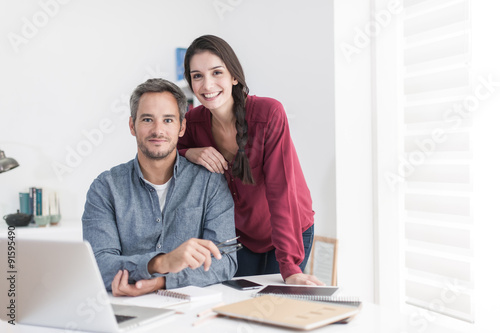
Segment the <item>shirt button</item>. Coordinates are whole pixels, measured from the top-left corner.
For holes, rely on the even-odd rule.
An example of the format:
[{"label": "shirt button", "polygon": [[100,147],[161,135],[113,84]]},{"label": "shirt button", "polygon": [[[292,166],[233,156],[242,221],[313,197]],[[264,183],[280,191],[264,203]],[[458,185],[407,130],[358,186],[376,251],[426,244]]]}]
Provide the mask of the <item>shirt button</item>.
[{"label": "shirt button", "polygon": [[159,217],[158,219],[157,217],[156,222],[160,222],[161,221]]},{"label": "shirt button", "polygon": [[234,179],[231,179],[231,181],[234,181]]},{"label": "shirt button", "polygon": [[155,190],[151,188],[150,191],[153,192]]},{"label": "shirt button", "polygon": [[158,244],[157,247],[159,250],[161,248],[161,244]]},{"label": "shirt button", "polygon": [[234,197],[236,194],[237,193],[233,193]]}]

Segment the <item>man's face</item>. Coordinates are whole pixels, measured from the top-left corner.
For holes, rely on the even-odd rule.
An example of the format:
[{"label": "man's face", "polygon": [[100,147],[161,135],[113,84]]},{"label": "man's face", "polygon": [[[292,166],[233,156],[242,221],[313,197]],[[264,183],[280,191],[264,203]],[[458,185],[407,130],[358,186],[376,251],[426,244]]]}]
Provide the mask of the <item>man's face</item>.
[{"label": "man's face", "polygon": [[175,151],[179,137],[184,136],[185,126],[185,118],[181,124],[179,117],[179,111],[176,99],[170,92],[164,92],[158,93],[154,92],[143,94],[140,99],[135,124],[130,117],[129,124],[131,134],[135,136],[138,144],[138,154],[153,160],[160,160],[169,157],[175,158],[171,153]]}]

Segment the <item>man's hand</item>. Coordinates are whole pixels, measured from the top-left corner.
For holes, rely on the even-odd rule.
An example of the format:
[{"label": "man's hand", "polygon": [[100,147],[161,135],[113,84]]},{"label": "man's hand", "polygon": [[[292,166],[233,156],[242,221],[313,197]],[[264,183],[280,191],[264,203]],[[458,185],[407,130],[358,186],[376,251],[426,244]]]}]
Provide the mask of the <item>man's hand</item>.
[{"label": "man's hand", "polygon": [[211,172],[223,174],[224,170],[228,170],[228,164],[223,155],[219,152],[213,147],[205,147],[201,148],[191,148],[186,151],[185,156],[190,162],[201,165]]},{"label": "man's hand", "polygon": [[308,285],[315,285],[322,286],[326,285],[315,277],[315,276],[302,273],[299,273],[291,275],[285,279],[285,283],[287,284]]},{"label": "man's hand", "polygon": [[165,287],[165,277],[159,277],[147,280],[142,280],[138,281],[134,284],[129,284],[128,282],[129,274],[127,270],[120,270],[115,276],[112,282],[112,292],[113,296],[137,296],[153,292],[157,290]]},{"label": "man's hand", "polygon": [[212,255],[217,259],[221,259],[222,257],[219,250],[212,241],[203,239],[192,238],[183,243],[176,249],[168,253],[158,255],[151,260],[148,265],[148,270],[150,274],[157,273],[165,274],[168,273],[177,273],[188,267],[194,270],[204,264],[204,270],[208,271],[212,261],[211,256]]}]

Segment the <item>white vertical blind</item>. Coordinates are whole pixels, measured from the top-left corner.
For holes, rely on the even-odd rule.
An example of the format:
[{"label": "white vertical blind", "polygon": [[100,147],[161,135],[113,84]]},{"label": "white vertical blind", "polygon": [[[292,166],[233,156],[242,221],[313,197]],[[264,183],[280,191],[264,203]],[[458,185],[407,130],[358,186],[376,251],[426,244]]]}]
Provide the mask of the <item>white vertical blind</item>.
[{"label": "white vertical blind", "polygon": [[471,166],[471,119],[453,117],[458,108],[464,108],[464,99],[470,92],[470,0],[406,0],[404,4],[403,25],[403,78],[404,84],[403,97],[404,121],[402,135],[404,142],[402,168],[405,172],[402,198],[404,215],[405,273],[405,303],[467,321],[474,321],[472,292],[474,287],[472,269],[472,233],[473,213],[471,209],[472,193]]}]

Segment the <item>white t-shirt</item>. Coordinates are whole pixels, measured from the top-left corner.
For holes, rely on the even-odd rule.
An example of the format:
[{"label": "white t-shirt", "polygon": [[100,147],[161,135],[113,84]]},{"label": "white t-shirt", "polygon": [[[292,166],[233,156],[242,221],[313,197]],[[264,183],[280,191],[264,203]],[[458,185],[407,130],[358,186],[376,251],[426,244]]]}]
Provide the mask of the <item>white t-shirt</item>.
[{"label": "white t-shirt", "polygon": [[163,212],[164,206],[165,208],[166,198],[170,182],[171,177],[165,184],[159,185],[152,184],[152,183],[144,179],[146,183],[147,183],[154,187],[157,193],[161,210]]}]

